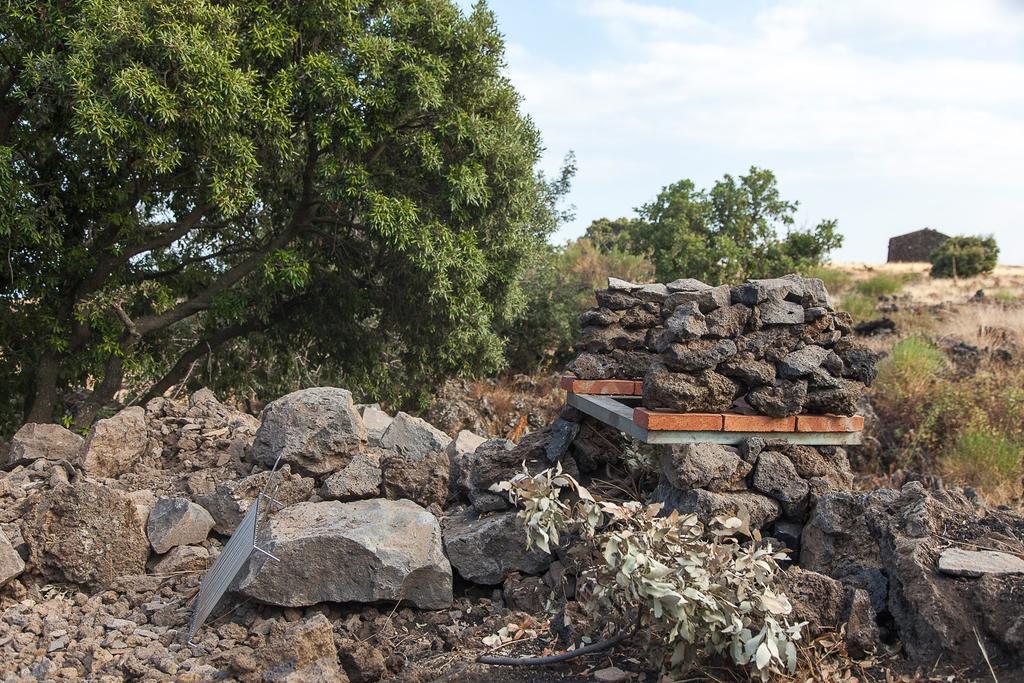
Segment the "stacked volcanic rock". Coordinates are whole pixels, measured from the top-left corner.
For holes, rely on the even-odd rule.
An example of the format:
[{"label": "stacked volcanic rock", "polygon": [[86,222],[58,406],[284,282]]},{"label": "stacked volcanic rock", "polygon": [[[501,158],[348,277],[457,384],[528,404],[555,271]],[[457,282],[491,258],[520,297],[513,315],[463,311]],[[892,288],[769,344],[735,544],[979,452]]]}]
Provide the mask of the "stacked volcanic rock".
[{"label": "stacked volcanic rock", "polygon": [[831,446],[812,447],[753,437],[735,447],[710,443],[681,444],[662,447],[660,461],[660,480],[652,495],[652,501],[663,503],[664,509],[697,514],[704,522],[718,515],[736,515],[747,519],[751,528],[762,529],[795,552],[799,552],[802,529],[818,500],[831,493],[852,490],[853,477],[846,452],[843,448]]},{"label": "stacked volcanic rock", "polygon": [[803,413],[853,415],[858,399],[875,378],[877,355],[843,337],[852,332],[850,315],[834,311],[822,280],[791,275],[780,278],[749,281],[736,286],[712,286],[690,278],[663,284],[637,285],[609,277],[608,289],[596,291],[597,306],[581,315],[582,332],[577,346],[582,352],[568,367],[580,379],[643,379],[643,405],[684,412],[745,412],[781,417]]}]

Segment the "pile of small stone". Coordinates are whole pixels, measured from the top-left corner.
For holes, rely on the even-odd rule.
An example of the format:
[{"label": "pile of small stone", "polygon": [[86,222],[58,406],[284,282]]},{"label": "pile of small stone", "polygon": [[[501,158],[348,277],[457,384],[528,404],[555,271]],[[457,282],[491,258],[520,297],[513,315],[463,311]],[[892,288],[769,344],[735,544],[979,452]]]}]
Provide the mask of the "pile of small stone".
[{"label": "pile of small stone", "polygon": [[597,307],[584,312],[580,319],[582,330],[577,346],[582,352],[568,367],[580,379],[643,379],[644,406],[684,412],[741,412],[783,417],[802,413],[854,415],[858,400],[875,377],[876,354],[844,337],[853,333],[850,315],[834,310],[822,280],[789,275],[781,278],[754,280],[738,285],[713,287],[694,279],[639,285],[609,277],[608,289],[596,291]]},{"label": "pile of small stone", "polygon": [[845,450],[839,447],[811,447],[753,437],[736,447],[707,443],[664,446],[660,458],[660,480],[652,496],[654,500],[683,513],[697,513],[704,519],[724,514],[746,517],[751,528],[762,529],[793,551],[793,557],[798,559],[803,526],[818,500],[829,493],[852,490],[853,477]]}]

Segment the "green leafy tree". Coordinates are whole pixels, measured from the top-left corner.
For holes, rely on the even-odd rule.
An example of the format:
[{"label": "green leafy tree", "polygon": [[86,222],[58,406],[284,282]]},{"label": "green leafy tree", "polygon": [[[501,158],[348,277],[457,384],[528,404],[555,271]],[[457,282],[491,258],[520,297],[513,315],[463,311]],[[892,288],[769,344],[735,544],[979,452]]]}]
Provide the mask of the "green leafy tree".
[{"label": "green leafy tree", "polygon": [[751,277],[763,277],[801,271],[821,263],[830,251],[841,246],[842,236],[837,233],[835,220],[825,220],[809,230],[792,229],[798,204],[780,198],[775,175],[769,170],[752,167],[747,174],[736,177],[727,174],[708,191],[699,189],[691,180],[683,180],[664,188],[655,199],[639,208],[637,219],[601,220],[593,222],[587,233],[603,248],[615,248],[647,257],[653,262],[658,280],[667,281],[681,277],[695,277],[715,284]]},{"label": "green leafy tree", "polygon": [[502,73],[504,46],[493,16],[481,3],[466,16],[449,0],[215,1],[85,0],[76,3],[15,1],[0,9],[0,242],[5,272],[0,281],[0,387],[6,398],[6,420],[51,421],[62,413],[59,397],[69,388],[92,383],[93,390],[75,416],[81,426],[127,385],[134,401],[158,394],[235,344],[249,344],[250,353],[218,376],[225,386],[258,379],[259,354],[288,354],[299,348],[307,365],[325,368],[354,387],[407,399],[448,373],[499,367],[504,347],[494,328],[514,316],[524,300],[516,285],[528,259],[557,223],[550,187],[533,173],[541,148],[535,127],[519,112],[519,97]]},{"label": "green leafy tree", "polygon": [[932,267],[930,273],[932,277],[944,278],[961,277],[969,277],[990,272],[995,268],[998,259],[999,249],[993,236],[959,236],[946,239],[930,256]]}]

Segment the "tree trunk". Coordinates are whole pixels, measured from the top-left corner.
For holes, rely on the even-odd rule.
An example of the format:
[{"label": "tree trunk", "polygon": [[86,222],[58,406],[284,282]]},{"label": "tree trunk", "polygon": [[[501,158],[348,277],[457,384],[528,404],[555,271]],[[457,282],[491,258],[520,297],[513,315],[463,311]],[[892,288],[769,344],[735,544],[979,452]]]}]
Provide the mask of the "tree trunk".
[{"label": "tree trunk", "polygon": [[83,402],[76,411],[73,424],[75,429],[84,429],[90,427],[100,410],[113,401],[114,396],[121,387],[123,379],[123,359],[119,356],[114,356],[108,362],[104,372],[103,380]]},{"label": "tree trunk", "polygon": [[54,413],[57,402],[57,384],[59,368],[59,360],[56,353],[48,350],[40,359],[36,367],[34,379],[34,391],[25,415],[25,422],[48,423],[54,421]]}]

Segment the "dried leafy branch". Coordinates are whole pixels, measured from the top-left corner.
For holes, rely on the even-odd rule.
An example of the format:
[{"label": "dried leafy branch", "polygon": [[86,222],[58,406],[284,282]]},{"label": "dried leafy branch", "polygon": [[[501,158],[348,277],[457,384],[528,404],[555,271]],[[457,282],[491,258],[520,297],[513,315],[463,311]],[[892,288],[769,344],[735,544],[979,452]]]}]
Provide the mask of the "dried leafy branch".
[{"label": "dried leafy branch", "polygon": [[519,516],[525,523],[528,546],[548,551],[570,533],[576,535],[588,561],[579,579],[578,597],[589,614],[626,623],[639,612],[645,629],[665,643],[664,663],[668,669],[685,670],[711,656],[727,656],[736,664],[749,667],[751,676],[763,680],[797,669],[797,646],[804,624],[787,620],[793,609],[786,596],[774,588],[780,560],[786,557],[761,540],[758,532],[738,517],[718,517],[707,527],[694,515],[669,514],[660,517],[661,506],[630,502],[620,504],[597,500],[560,466],[532,475],[524,473],[493,488],[506,494],[520,507]]}]

